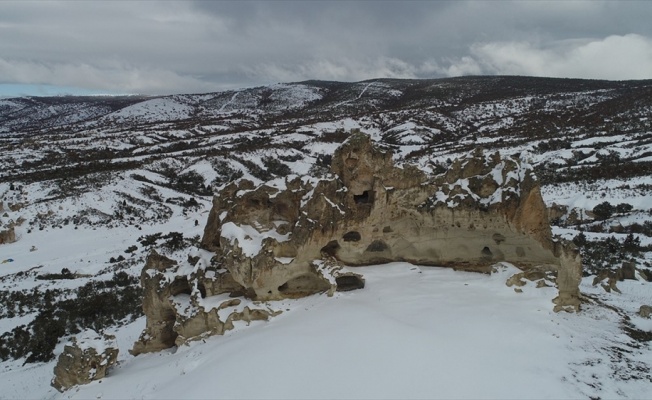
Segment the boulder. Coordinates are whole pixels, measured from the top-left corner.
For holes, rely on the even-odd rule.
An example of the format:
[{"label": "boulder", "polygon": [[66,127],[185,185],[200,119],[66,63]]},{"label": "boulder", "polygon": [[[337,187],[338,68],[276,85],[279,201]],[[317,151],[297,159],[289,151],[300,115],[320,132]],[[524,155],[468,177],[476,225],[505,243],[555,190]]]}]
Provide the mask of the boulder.
[{"label": "boulder", "polygon": [[636,263],[628,261],[625,262],[624,261],[618,272],[619,274],[619,280],[636,280]]},{"label": "boulder", "polygon": [[650,269],[644,268],[640,268],[639,271],[641,278],[649,282],[652,282],[652,270]]},{"label": "boulder", "polygon": [[117,362],[118,349],[115,342],[115,336],[103,334],[99,334],[93,331],[89,331],[83,335],[72,339],[71,343],[66,345],[63,352],[60,356],[54,370],[54,377],[50,384],[59,391],[62,392],[76,385],[80,385],[89,383],[94,380],[98,380],[105,377],[108,369]]},{"label": "boulder", "polygon": [[646,305],[641,305],[640,309],[639,310],[639,315],[642,317],[646,318],[650,318],[652,314],[652,306]]},{"label": "boulder", "polygon": [[549,219],[551,222],[561,220],[563,217],[567,215],[568,211],[568,206],[563,205],[559,205],[555,203],[553,203],[548,209]]},{"label": "boulder", "polygon": [[11,224],[1,231],[0,229],[0,244],[6,244],[16,242],[16,236],[13,224]]},{"label": "boulder", "polygon": [[617,282],[622,279],[618,278],[622,275],[620,270],[615,271],[609,270],[601,270],[594,279],[592,283],[593,286],[597,286],[599,283],[605,291],[609,293],[613,291],[617,293],[622,293],[617,286]]}]

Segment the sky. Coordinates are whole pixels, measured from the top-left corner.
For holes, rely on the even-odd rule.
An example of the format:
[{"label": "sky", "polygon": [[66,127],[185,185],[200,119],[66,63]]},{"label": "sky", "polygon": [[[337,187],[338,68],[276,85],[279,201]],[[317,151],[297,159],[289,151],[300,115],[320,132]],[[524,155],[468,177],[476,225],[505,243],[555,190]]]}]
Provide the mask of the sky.
[{"label": "sky", "polygon": [[620,80],[631,79],[652,79],[652,1],[603,1],[545,0],[525,1],[492,0],[478,1],[271,1],[200,1],[2,0],[0,4],[0,96],[71,94],[153,94],[199,93],[277,83],[311,80],[357,81],[378,78],[434,78],[469,75],[518,75]]}]

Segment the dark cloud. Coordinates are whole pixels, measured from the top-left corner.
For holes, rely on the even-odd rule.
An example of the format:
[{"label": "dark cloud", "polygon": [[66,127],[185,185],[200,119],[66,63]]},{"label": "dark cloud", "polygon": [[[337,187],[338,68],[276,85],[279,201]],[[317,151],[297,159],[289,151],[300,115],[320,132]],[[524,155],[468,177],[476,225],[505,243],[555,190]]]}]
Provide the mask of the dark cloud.
[{"label": "dark cloud", "polygon": [[197,92],[286,81],[313,79],[358,80],[382,77],[436,77],[466,74],[516,74],[618,79],[652,78],[652,26],[647,18],[652,14],[652,2],[642,1],[568,1],[160,1],[113,2],[45,1],[40,2],[0,1],[0,84],[41,84],[84,88],[100,91],[154,93]]}]

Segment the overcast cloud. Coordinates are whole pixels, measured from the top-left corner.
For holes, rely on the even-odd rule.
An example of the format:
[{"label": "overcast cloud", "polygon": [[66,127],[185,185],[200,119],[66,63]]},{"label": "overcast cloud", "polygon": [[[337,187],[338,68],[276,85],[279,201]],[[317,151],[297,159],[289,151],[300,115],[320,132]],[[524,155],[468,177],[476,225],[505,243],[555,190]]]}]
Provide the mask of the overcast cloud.
[{"label": "overcast cloud", "polygon": [[376,78],[426,78],[486,74],[501,74],[608,79],[652,79],[652,1],[414,1],[344,1],[328,2],[306,1],[22,1],[0,1],[0,95],[9,88],[60,87],[70,91],[151,94],[204,92],[232,88],[312,79],[354,81]]}]

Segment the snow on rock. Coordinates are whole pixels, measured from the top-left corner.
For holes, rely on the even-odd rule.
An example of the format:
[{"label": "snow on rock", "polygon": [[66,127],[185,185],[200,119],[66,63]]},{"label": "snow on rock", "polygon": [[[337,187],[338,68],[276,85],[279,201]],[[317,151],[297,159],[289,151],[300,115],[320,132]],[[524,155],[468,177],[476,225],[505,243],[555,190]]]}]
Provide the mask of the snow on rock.
[{"label": "snow on rock", "polygon": [[262,301],[302,295],[328,290],[332,283],[320,273],[315,260],[333,257],[345,264],[361,265],[402,260],[489,272],[491,265],[499,261],[510,261],[524,268],[545,264],[556,265],[560,295],[555,309],[577,308],[580,271],[579,258],[572,246],[553,241],[544,203],[527,157],[502,159],[499,154],[485,155],[480,151],[455,162],[445,174],[429,177],[413,165],[394,166],[392,152],[375,145],[367,135],[354,131],[346,142],[335,151],[330,174],[319,179],[291,176],[259,184],[243,179],[223,188],[214,202],[201,245],[221,255],[221,261],[233,279]]},{"label": "snow on rock", "polygon": [[283,242],[288,240],[289,236],[288,234],[282,235],[274,230],[269,230],[260,232],[255,228],[249,225],[238,226],[232,222],[223,223],[221,233],[222,237],[226,239],[233,245],[238,245],[242,251],[243,254],[249,257],[252,257],[260,252],[263,247],[263,240],[267,238],[272,238],[279,242]]},{"label": "snow on rock", "polygon": [[101,379],[105,377],[108,369],[117,363],[118,351],[114,335],[100,334],[94,331],[88,330],[78,337],[74,337],[70,344],[66,345],[63,352],[59,357],[57,364],[54,369],[54,377],[51,383],[53,387],[62,392],[76,385],[88,384],[92,381]]}]

